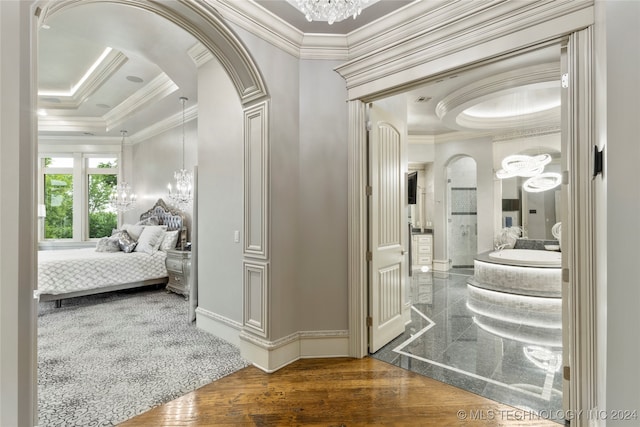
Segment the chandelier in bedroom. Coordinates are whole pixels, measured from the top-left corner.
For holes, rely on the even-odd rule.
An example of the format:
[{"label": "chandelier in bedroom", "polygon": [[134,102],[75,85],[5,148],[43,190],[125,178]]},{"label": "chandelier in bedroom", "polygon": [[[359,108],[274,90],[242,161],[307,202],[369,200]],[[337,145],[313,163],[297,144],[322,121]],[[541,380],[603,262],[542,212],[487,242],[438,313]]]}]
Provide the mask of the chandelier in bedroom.
[{"label": "chandelier in bedroom", "polygon": [[174,173],[175,184],[175,188],[170,184],[168,185],[169,193],[169,198],[180,210],[184,210],[191,205],[193,198],[193,174],[185,169],[184,163],[185,151],[185,105],[189,98],[183,97],[179,98],[182,103],[182,168]]},{"label": "chandelier in bedroom", "polygon": [[290,3],[303,13],[308,21],[327,21],[329,25],[343,20],[351,16],[355,19],[360,14],[363,7],[370,0],[290,0]]},{"label": "chandelier in bedroom", "polygon": [[136,196],[131,186],[126,181],[124,178],[124,142],[127,131],[125,130],[121,130],[122,137],[119,163],[120,163],[119,167],[121,171],[122,181],[115,186],[110,196],[109,202],[111,207],[118,213],[125,212],[135,207],[136,201]]}]

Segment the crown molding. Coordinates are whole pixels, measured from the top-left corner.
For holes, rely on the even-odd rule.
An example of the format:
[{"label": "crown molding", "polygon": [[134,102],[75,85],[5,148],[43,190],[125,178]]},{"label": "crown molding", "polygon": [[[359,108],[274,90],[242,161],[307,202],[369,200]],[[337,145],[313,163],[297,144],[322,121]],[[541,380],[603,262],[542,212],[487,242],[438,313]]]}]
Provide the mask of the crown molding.
[{"label": "crown molding", "polygon": [[303,37],[298,56],[301,59],[339,60],[343,61],[348,59],[349,55],[348,41],[346,35],[334,34],[318,34],[306,33]]},{"label": "crown molding", "polygon": [[120,152],[121,138],[109,137],[102,137],[70,136],[66,135],[62,136],[54,135],[56,136],[42,136],[38,137],[39,153],[65,153],[76,151],[102,153]]},{"label": "crown molding", "polygon": [[[130,143],[133,145],[144,141],[161,134],[182,124],[182,112],[179,112],[140,131],[129,137]],[[198,105],[196,104],[185,109],[185,123],[198,118]]]},{"label": "crown molding", "polygon": [[[496,1],[458,2],[444,5],[412,20],[390,32],[384,37],[385,45],[368,53],[362,54],[335,69],[347,80],[350,99],[363,98],[379,87],[391,86],[389,80],[402,73],[420,78],[424,76],[449,71],[451,63],[442,59],[456,54],[465,55],[464,61],[471,63],[481,57],[486,57],[488,48],[504,53],[504,46],[500,42],[509,36],[514,49],[524,47],[516,44],[520,39],[525,40],[527,32],[534,31],[541,40],[563,32],[570,32],[593,23],[593,2],[562,0],[552,1],[540,0],[528,2],[502,2]],[[402,32],[411,28],[415,31],[411,34]],[[476,51],[471,50],[482,45],[484,49]]]},{"label": "crown molding", "polygon": [[456,131],[438,135],[433,137],[433,142],[437,144],[463,141],[482,138],[489,138],[494,142],[499,142],[520,139],[532,138],[554,134],[559,134],[561,131],[560,123],[550,125],[533,127],[525,129],[510,130],[505,132],[504,130],[496,131]]},{"label": "crown molding", "polygon": [[86,132],[91,133],[104,131],[106,124],[105,120],[102,118],[90,117],[77,117],[46,116],[38,118],[38,132]]},{"label": "crown molding", "polygon": [[196,43],[195,45],[188,49],[187,53],[190,57],[196,66],[197,69],[209,61],[214,57],[210,50],[206,48],[202,43]]},{"label": "crown molding", "polygon": [[[435,30],[451,20],[462,19],[465,15],[478,8],[478,6],[497,2],[493,0],[483,0],[471,2],[452,2],[448,0],[442,0],[422,1],[418,0],[351,32],[347,36],[347,41],[349,48],[349,60],[384,49],[388,48],[404,40],[413,38],[418,34]],[[417,29],[423,29],[418,32]]]},{"label": "crown molding", "polygon": [[121,103],[112,109],[103,116],[105,120],[107,130],[113,129],[125,119],[146,105],[160,100],[179,89],[179,88],[165,73],[161,73],[145,86]]},{"label": "crown molding", "polygon": [[222,0],[208,0],[212,4],[224,19],[237,25],[247,31],[275,46],[296,57],[300,57],[300,52],[304,34],[283,20],[252,1]]},{"label": "crown molding", "polygon": [[[72,117],[61,120],[59,117],[39,117],[39,131],[64,132],[91,132],[92,130],[96,132],[104,131],[106,125],[104,120],[99,118]],[[161,134],[182,124],[182,111],[171,116],[133,134],[127,135],[125,145],[134,145]],[[44,135],[38,137],[39,143],[52,144],[87,144],[87,136],[58,136]],[[185,123],[198,118],[198,104],[185,108]],[[91,136],[91,144],[102,144],[114,141],[114,137],[95,137]],[[117,138],[119,142],[121,138]]]},{"label": "crown molding", "polygon": [[413,17],[438,8],[448,3],[448,0],[439,0],[435,3],[417,0],[383,17],[347,34],[304,33],[256,3],[249,1],[223,0],[210,0],[210,2],[224,18],[256,36],[300,59],[348,60],[367,51],[373,50],[377,46],[385,46],[389,41],[385,35],[390,32],[389,28],[397,26],[406,27],[403,31],[408,36],[415,32],[415,28],[406,28],[408,16]]}]

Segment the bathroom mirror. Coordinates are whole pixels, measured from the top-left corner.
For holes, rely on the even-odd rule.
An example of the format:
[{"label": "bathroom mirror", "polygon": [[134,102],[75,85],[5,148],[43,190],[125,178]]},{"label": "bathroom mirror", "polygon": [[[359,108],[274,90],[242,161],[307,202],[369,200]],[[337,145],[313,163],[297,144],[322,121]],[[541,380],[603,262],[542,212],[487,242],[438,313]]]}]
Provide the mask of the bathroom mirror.
[{"label": "bathroom mirror", "polygon": [[[560,221],[560,186],[545,191],[535,192],[524,191],[523,186],[528,177],[515,176],[501,180],[502,194],[501,202],[502,218],[502,227],[519,226],[523,231],[523,237],[532,239],[555,240],[551,230],[554,224]],[[540,147],[521,151],[517,153],[533,156],[543,152],[551,156],[551,161],[544,166],[544,172],[560,173],[560,152],[549,147]]]}]

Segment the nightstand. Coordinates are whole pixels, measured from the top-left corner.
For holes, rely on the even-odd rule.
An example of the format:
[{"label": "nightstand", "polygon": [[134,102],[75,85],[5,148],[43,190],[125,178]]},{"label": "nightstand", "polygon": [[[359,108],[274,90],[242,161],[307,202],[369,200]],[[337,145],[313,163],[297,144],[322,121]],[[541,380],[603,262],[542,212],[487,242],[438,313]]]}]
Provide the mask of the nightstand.
[{"label": "nightstand", "polygon": [[188,299],[190,290],[191,260],[191,251],[171,250],[167,250],[166,267],[168,272],[169,280],[166,289],[173,292],[183,295]]}]

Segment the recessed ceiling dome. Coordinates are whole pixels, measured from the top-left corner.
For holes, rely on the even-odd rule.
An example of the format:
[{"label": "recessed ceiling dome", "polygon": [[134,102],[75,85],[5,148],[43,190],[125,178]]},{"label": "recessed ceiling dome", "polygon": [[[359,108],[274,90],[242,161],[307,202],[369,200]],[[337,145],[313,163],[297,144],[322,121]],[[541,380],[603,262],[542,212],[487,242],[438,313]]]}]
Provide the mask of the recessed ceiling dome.
[{"label": "recessed ceiling dome", "polygon": [[554,125],[560,122],[560,72],[558,63],[533,66],[500,74],[474,82],[455,91],[440,101],[436,108],[437,115],[449,128],[462,130],[480,130],[526,128]]},{"label": "recessed ceiling dome", "polygon": [[507,118],[538,113],[555,108],[560,106],[559,84],[551,82],[530,85],[517,88],[513,91],[508,91],[504,94],[496,94],[496,97],[479,103],[465,110],[462,115],[472,118]]}]

